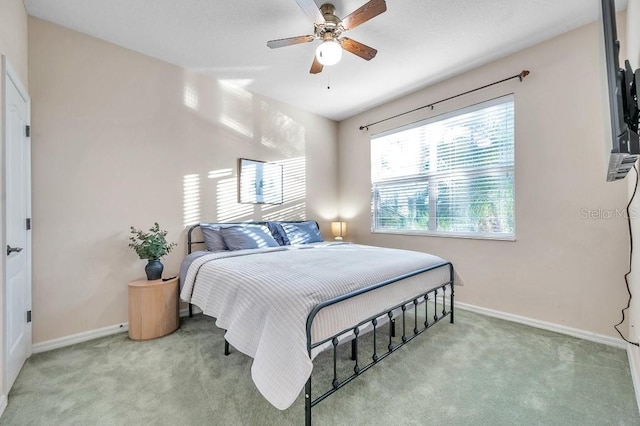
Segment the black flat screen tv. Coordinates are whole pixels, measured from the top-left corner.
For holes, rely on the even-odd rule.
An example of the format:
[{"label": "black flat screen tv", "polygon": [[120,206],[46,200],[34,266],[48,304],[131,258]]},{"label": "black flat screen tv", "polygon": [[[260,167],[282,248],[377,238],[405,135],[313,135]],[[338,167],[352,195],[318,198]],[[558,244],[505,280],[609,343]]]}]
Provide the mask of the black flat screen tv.
[{"label": "black flat screen tv", "polygon": [[605,102],[608,106],[605,116],[605,144],[608,160],[607,181],[616,181],[624,178],[640,156],[640,146],[638,134],[639,116],[638,102],[636,89],[640,78],[639,70],[633,71],[627,59],[624,69],[619,66],[620,45],[617,36],[615,8],[615,0],[601,0],[602,23],[604,40],[604,68],[603,72],[606,77],[606,89]]}]

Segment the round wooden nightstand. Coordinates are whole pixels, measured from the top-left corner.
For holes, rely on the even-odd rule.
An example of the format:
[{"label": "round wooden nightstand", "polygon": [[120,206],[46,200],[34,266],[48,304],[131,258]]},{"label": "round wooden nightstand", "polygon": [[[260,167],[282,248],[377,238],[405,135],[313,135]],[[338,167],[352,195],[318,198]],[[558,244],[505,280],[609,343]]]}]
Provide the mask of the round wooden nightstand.
[{"label": "round wooden nightstand", "polygon": [[128,283],[128,305],[129,337],[134,340],[147,340],[164,336],[173,332],[179,327],[179,293],[178,278],[175,277],[166,281],[160,280],[139,280]]}]

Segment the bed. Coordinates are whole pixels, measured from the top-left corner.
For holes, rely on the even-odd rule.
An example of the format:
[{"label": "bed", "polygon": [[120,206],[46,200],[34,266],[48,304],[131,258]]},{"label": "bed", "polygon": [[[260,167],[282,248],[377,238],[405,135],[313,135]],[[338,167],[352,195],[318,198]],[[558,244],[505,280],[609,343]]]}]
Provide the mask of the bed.
[{"label": "bed", "polygon": [[[288,408],[304,388],[306,425],[311,424],[311,411],[314,406],[433,325],[447,317],[454,322],[454,268],[450,262],[426,253],[323,240],[315,221],[288,221],[284,222],[216,223],[201,223],[190,228],[187,235],[188,255],[181,266],[181,299],[201,309],[204,314],[216,318],[216,326],[225,330],[225,354],[229,353],[228,345],[253,358],[252,378],[257,388],[270,403],[280,410]],[[313,397],[311,379],[314,358],[323,351],[333,352],[333,375],[327,390]],[[337,347],[346,342],[351,342],[352,374],[339,378]],[[359,344],[365,334],[372,341],[371,354],[365,357]],[[193,239],[197,228],[203,234],[203,240]],[[205,244],[207,250],[196,250],[196,246]]]}]

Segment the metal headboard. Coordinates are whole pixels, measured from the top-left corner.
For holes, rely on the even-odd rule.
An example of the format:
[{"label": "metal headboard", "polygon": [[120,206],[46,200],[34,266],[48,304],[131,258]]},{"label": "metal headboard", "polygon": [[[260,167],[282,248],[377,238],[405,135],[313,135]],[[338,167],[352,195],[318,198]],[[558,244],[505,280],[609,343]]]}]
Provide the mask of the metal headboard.
[{"label": "metal headboard", "polygon": [[[218,223],[228,225],[244,225],[248,224],[257,225],[267,225],[268,222],[275,222],[298,223],[307,222],[307,220],[291,220],[289,221],[286,220],[282,221],[259,221],[237,222],[210,222],[213,223]],[[187,254],[191,254],[193,245],[199,244],[203,244],[206,242],[204,240],[198,241],[193,241],[193,236],[192,234],[195,229],[200,227],[201,223],[193,225],[188,229],[187,236]],[[320,229],[317,220],[315,222],[319,230]]]}]

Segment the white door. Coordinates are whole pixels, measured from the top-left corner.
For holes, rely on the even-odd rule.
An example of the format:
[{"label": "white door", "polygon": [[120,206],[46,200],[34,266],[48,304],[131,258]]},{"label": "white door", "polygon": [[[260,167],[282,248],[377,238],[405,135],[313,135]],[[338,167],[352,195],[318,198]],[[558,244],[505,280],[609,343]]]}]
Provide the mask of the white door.
[{"label": "white door", "polygon": [[25,361],[31,354],[31,244],[30,219],[30,140],[28,133],[30,101],[28,95],[3,56],[2,60],[5,100],[4,107],[6,122],[4,145],[5,151],[5,162],[4,187],[6,196],[4,208],[5,226],[5,239],[6,247],[2,247],[5,254],[4,331],[4,352],[5,366],[4,389],[7,393],[13,384]]}]

